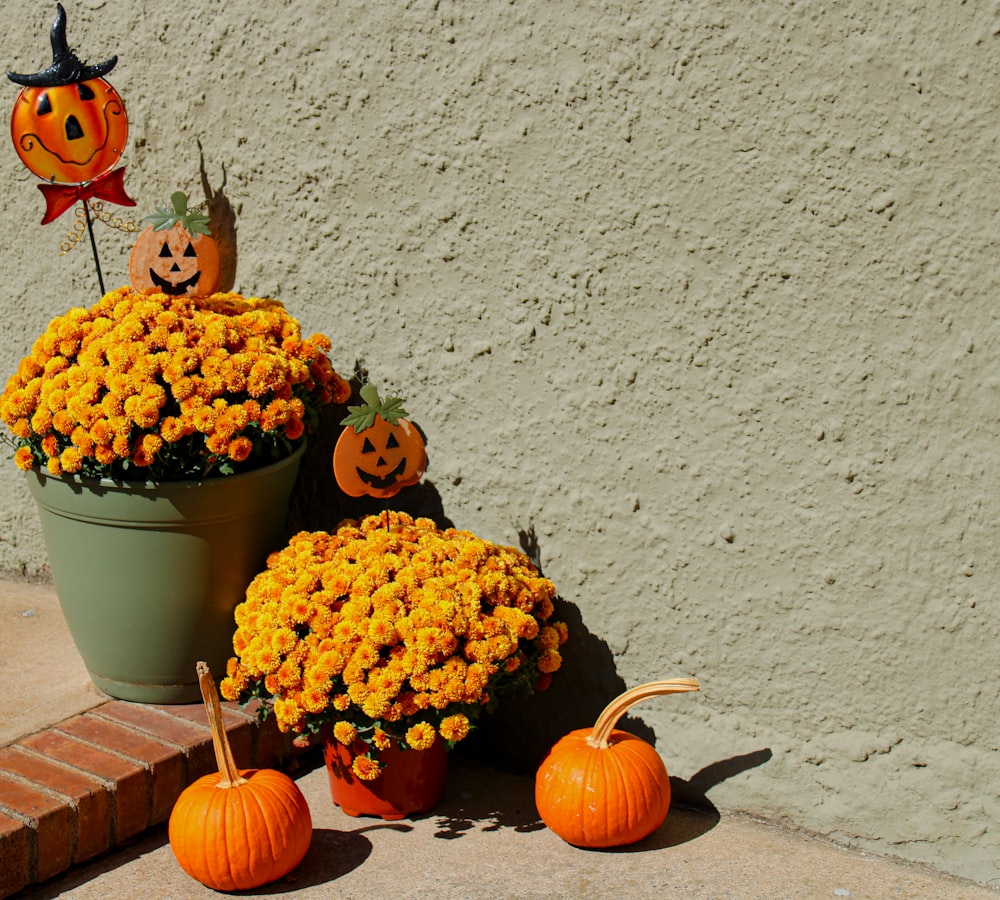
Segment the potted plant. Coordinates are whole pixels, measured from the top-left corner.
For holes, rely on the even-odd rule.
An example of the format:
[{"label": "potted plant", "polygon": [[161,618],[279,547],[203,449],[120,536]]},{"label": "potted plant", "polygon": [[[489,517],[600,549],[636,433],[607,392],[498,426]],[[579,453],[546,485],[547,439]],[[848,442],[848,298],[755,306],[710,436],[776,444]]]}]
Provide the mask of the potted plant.
[{"label": "potted plant", "polygon": [[331,344],[322,334],[303,339],[300,326],[279,301],[225,293],[199,297],[122,288],[109,292],[90,309],[76,308],[53,319],[8,381],[0,400],[0,416],[10,430],[16,465],[27,473],[28,485],[38,504],[56,588],[71,632],[98,688],[122,699],[190,703],[199,698],[194,665],[201,658],[222,669],[233,633],[232,612],[269,552],[283,542],[285,513],[306,437],[323,405],[346,401],[350,389],[325,356]]},{"label": "potted plant", "polygon": [[334,533],[302,532],[268,559],[267,568],[254,579],[235,614],[234,652],[219,690],[225,698],[245,702],[259,697],[263,714],[274,713],[280,731],[322,736],[334,800],[350,815],[369,814],[391,819],[429,810],[441,796],[447,750],[466,737],[479,715],[517,692],[546,688],[561,664],[559,649],[568,636],[565,624],[551,621],[555,589],[519,550],[480,539],[473,534],[399,512],[388,512],[342,523]]}]

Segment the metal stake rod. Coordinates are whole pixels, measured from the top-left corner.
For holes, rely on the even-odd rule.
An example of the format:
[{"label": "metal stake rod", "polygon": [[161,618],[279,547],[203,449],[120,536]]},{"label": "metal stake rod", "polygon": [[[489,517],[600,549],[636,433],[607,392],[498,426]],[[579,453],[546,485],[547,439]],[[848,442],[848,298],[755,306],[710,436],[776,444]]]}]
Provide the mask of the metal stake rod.
[{"label": "metal stake rod", "polygon": [[83,200],[86,222],[90,239],[101,295],[103,297],[106,292],[94,234],[90,212],[89,201]]}]

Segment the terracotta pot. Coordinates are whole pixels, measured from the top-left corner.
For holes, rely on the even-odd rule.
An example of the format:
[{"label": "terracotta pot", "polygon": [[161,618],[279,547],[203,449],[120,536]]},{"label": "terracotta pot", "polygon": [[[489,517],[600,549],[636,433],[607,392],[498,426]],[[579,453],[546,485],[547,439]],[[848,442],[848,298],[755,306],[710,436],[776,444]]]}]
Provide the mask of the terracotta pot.
[{"label": "terracotta pot", "polygon": [[381,774],[371,782],[357,779],[351,768],[353,756],[367,752],[367,744],[358,740],[349,748],[339,743],[328,730],[323,733],[324,757],[329,775],[332,799],[349,816],[374,816],[391,821],[431,811],[443,795],[447,768],[447,750],[439,737],[429,750],[400,749],[395,745],[379,753],[379,761],[383,766]]},{"label": "terracotta pot", "polygon": [[303,448],[276,464],[247,473],[205,480],[145,484],[67,476],[56,478],[34,470],[27,473],[29,489],[37,502],[57,595],[74,642],[96,686],[111,696],[131,701],[158,703],[191,703],[200,700],[195,664],[201,659],[221,673],[232,650],[235,608],[244,598],[248,585],[284,539],[287,509]]}]

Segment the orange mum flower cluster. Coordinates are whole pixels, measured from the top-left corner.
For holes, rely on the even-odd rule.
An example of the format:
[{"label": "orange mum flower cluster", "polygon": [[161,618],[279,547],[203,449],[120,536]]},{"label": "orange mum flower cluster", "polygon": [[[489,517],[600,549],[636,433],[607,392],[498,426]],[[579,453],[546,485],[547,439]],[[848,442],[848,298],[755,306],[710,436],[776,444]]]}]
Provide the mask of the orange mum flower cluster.
[{"label": "orange mum flower cluster", "polygon": [[565,623],[550,623],[555,589],[518,549],[493,544],[465,531],[438,528],[431,520],[395,512],[342,523],[335,534],[299,532],[285,549],[270,555],[266,570],[256,577],[235,614],[234,652],[219,690],[229,700],[263,698],[282,731],[314,733],[324,726],[355,753],[353,767],[358,778],[371,779],[379,775],[378,752],[394,740],[404,748],[427,749],[440,735],[450,746],[466,737],[476,716],[508,691],[545,687],[562,662],[558,647],[568,639]]},{"label": "orange mum flower cluster", "polygon": [[140,293],[125,287],[108,293],[90,309],[76,308],[54,319],[9,380],[0,399],[0,416],[14,435],[16,464],[24,471],[42,465],[51,475],[76,474],[142,481],[164,481],[231,473],[269,464],[294,452],[323,404],[346,402],[350,387],[334,370],[326,355],[331,341],[319,333],[303,340],[300,327],[279,301],[219,293],[206,298]]}]

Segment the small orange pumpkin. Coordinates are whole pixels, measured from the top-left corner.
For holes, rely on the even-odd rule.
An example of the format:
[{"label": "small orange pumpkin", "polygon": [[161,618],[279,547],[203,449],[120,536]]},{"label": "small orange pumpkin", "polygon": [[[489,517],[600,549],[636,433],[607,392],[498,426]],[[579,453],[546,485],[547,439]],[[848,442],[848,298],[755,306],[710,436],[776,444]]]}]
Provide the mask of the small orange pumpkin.
[{"label": "small orange pumpkin", "polygon": [[155,292],[171,295],[209,296],[219,290],[221,276],[221,259],[219,249],[208,228],[209,217],[199,212],[188,209],[188,197],[181,190],[171,196],[172,210],[161,207],[151,216],[146,217],[152,224],[139,235],[130,254],[129,272],[132,285],[138,291]]},{"label": "small orange pumpkin", "polygon": [[392,497],[404,487],[417,483],[425,472],[427,463],[425,443],[418,429],[405,418],[407,414],[399,398],[381,399],[374,385],[366,384],[360,392],[364,405],[348,407],[349,415],[340,422],[345,427],[334,448],[333,467],[338,486],[349,496],[356,497],[367,495],[378,498]]},{"label": "small orange pumpkin", "polygon": [[207,708],[219,772],[203,776],[184,789],[176,802],[168,823],[169,842],[179,864],[189,875],[214,890],[233,891],[255,888],[280,878],[298,866],[311,844],[312,824],[307,802],[295,782],[281,771],[267,769],[237,770],[225,731],[216,687],[206,664],[199,661],[197,668],[202,695]]},{"label": "small orange pumpkin", "polygon": [[568,843],[585,848],[606,848],[634,843],[654,832],[663,822],[669,809],[671,794],[668,774],[661,758],[652,746],[638,737],[614,727],[623,714],[635,704],[652,696],[699,690],[699,682],[694,679],[675,679],[644,684],[622,694],[606,706],[593,727],[575,730],[557,742],[541,765],[536,776],[535,795],[537,809],[545,824]]}]

